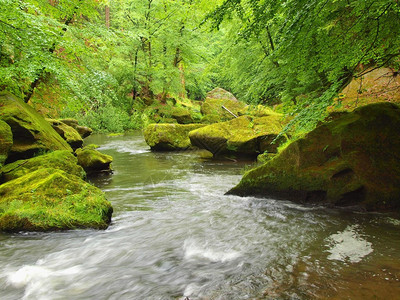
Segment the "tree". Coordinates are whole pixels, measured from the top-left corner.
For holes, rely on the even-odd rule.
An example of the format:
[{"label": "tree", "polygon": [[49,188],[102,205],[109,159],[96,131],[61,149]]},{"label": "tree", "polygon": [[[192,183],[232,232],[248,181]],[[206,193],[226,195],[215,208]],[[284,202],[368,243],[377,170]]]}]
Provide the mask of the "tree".
[{"label": "tree", "polygon": [[9,90],[23,97],[26,102],[30,100],[35,89],[50,76],[54,76],[60,78],[71,69],[70,59],[76,59],[77,55],[76,48],[72,45],[75,41],[73,34],[69,34],[68,30],[74,22],[82,22],[96,15],[99,2],[94,0],[88,1],[77,0],[69,1],[63,0],[55,1],[39,0],[35,1],[1,0],[0,25],[1,54],[2,64],[0,84],[2,89]]},{"label": "tree", "polygon": [[[307,122],[323,112],[326,107],[352,77],[361,76],[367,67],[397,64],[400,53],[400,6],[397,1],[379,0],[365,0],[361,1],[349,0],[328,1],[316,0],[284,1],[226,0],[208,16],[215,28],[228,28],[230,39],[236,40],[230,43],[231,49],[225,49],[223,55],[236,53],[236,57],[227,61],[220,57],[222,68],[222,77],[225,83],[232,82],[231,88],[255,102],[273,103],[277,98],[296,109]],[[240,93],[242,81],[249,93]],[[240,25],[234,25],[231,20],[235,20]]]}]

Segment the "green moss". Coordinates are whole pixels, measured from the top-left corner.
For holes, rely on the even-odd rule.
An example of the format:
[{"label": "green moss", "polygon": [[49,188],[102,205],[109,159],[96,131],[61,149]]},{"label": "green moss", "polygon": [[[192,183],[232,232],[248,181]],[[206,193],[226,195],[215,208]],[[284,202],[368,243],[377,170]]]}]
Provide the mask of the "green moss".
[{"label": "green moss", "polygon": [[237,100],[233,94],[221,88],[218,87],[207,93],[207,98],[218,99],[225,99],[234,101],[238,101]]},{"label": "green moss", "polygon": [[276,112],[271,108],[267,106],[261,105],[254,106],[250,105],[248,106],[246,106],[244,110],[240,113],[247,115],[256,116],[254,117],[259,117],[276,116],[282,118],[284,117],[283,114]]},{"label": "green moss", "polygon": [[289,145],[277,156],[263,165],[246,173],[241,182],[229,192],[240,195],[248,195],[255,194],[269,196],[280,196],[299,202],[313,203],[317,202],[340,206],[356,206],[371,210],[395,210],[400,211],[400,153],[400,140],[397,135],[400,130],[400,110],[398,106],[386,103],[370,105],[356,110],[333,121],[323,124],[300,139],[293,142]]},{"label": "green moss", "polygon": [[8,124],[1,120],[0,121],[0,167],[2,167],[8,156],[8,154],[13,144],[13,135],[11,129],[8,125]]},{"label": "green moss", "polygon": [[80,134],[72,127],[60,121],[52,119],[46,119],[52,126],[55,131],[70,145],[73,150],[82,147],[83,143],[83,140]]},{"label": "green moss", "polygon": [[257,156],[257,162],[260,163],[265,163],[270,160],[274,158],[276,155],[276,153],[273,153],[265,152]]},{"label": "green moss", "polygon": [[203,116],[200,120],[200,122],[203,124],[211,124],[218,123],[222,121],[220,116],[216,114],[210,114]]},{"label": "green moss", "polygon": [[94,150],[92,144],[81,149],[77,149],[75,153],[76,153],[79,165],[82,166],[85,171],[89,173],[102,172],[111,172],[111,165],[113,158],[109,155],[104,154],[96,150]]},{"label": "green moss", "polygon": [[19,160],[10,164],[5,165],[1,170],[3,174],[4,181],[10,181],[17,178],[21,177],[27,174],[35,171],[41,168],[50,168],[62,170],[68,173],[84,179],[86,175],[82,167],[78,165],[78,160],[73,154],[68,151],[58,150],[45,155],[39,156],[26,160]]},{"label": "green moss", "polygon": [[265,151],[276,152],[276,148],[281,142],[281,140],[274,144],[272,142],[280,132],[282,128],[279,122],[280,117],[276,116],[271,116],[260,118],[255,118],[247,116],[242,116],[230,121],[214,124],[192,131],[189,135],[192,144],[198,147],[203,148],[211,152],[215,155],[227,154],[250,155],[257,155]]},{"label": "green moss", "polygon": [[172,109],[171,116],[172,118],[176,120],[180,124],[188,124],[193,123],[193,118],[191,113],[188,109],[181,107],[175,107]]},{"label": "green moss", "polygon": [[78,177],[55,169],[45,168],[25,175],[0,186],[0,230],[9,232],[24,231],[38,231],[59,230],[81,228],[85,228],[106,229],[111,219],[112,209],[111,205],[106,199],[103,192],[97,188],[85,182]]},{"label": "green moss", "polygon": [[12,160],[33,157],[35,153],[42,151],[55,150],[67,150],[72,152],[71,148],[51,126],[48,122],[31,107],[12,95],[2,92],[0,95],[0,104],[1,108],[0,113],[0,118],[10,126],[13,134],[13,144],[8,158]]},{"label": "green moss", "polygon": [[165,104],[158,102],[156,102],[146,109],[147,114],[151,115],[151,118],[154,123],[170,123],[189,124],[193,123],[196,116],[195,106],[184,106],[186,107],[178,106],[184,104],[171,104],[169,103]]},{"label": "green moss", "polygon": [[245,111],[246,104],[241,102],[228,99],[219,99],[207,98],[204,102],[201,107],[201,112],[204,116],[211,115],[218,116],[220,121],[225,121],[230,120],[234,118],[231,114],[221,107],[223,106],[225,107],[237,116],[243,114],[244,109]]},{"label": "green moss", "polygon": [[174,124],[151,124],[145,128],[144,132],[144,136],[146,143],[150,146],[152,150],[161,151],[184,150],[191,148],[191,145],[189,137],[189,132],[204,126],[205,125],[199,124],[190,124],[186,125]]},{"label": "green moss", "polygon": [[65,124],[74,128],[79,125],[78,122],[78,120],[71,118],[66,118],[64,119],[60,119],[59,121]]}]

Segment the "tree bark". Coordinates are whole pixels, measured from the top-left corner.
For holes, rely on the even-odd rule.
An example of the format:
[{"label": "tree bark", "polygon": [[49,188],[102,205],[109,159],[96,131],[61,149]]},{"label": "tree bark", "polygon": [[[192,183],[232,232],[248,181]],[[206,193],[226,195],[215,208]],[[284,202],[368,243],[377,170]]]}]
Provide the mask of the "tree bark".
[{"label": "tree bark", "polygon": [[107,24],[105,24],[107,29],[111,28],[110,27],[110,8],[107,4],[107,6],[105,6],[105,23]]}]

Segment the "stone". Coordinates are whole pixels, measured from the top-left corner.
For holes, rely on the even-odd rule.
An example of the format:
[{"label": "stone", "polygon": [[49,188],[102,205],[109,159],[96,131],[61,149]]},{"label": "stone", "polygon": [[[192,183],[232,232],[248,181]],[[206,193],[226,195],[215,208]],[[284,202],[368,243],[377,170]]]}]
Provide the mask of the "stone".
[{"label": "stone", "polygon": [[59,121],[65,124],[74,128],[75,128],[79,125],[78,120],[71,118],[66,118],[64,119],[60,119]]},{"label": "stone", "polygon": [[80,135],[82,139],[83,139],[89,136],[93,133],[93,130],[91,128],[79,125],[77,120],[72,118],[69,118],[65,119],[60,119],[59,121],[75,129]]},{"label": "stone", "polygon": [[48,119],[47,117],[46,121],[48,121],[52,126],[55,131],[70,145],[73,150],[76,150],[77,148],[81,148],[83,144],[83,140],[80,134],[72,127],[58,120],[52,119]]},{"label": "stone", "polygon": [[7,161],[12,161],[29,158],[41,153],[54,150],[66,150],[72,152],[71,148],[68,144],[51,126],[48,122],[31,107],[16,97],[8,93],[0,92],[0,118],[10,126],[13,136],[13,144],[10,150]]},{"label": "stone", "polygon": [[227,155],[246,156],[256,156],[266,151],[276,153],[278,147],[285,139],[284,137],[280,138],[274,143],[272,143],[278,136],[282,129],[280,122],[280,116],[271,116],[259,118],[248,116],[242,116],[232,120],[220,123],[213,124],[190,132],[189,137],[192,144],[200,148],[208,150],[215,156]]},{"label": "stone", "polygon": [[231,93],[221,88],[218,87],[214,89],[206,94],[206,98],[217,99],[225,99],[234,101],[238,101],[236,97]]},{"label": "stone", "polygon": [[62,170],[67,173],[79,177],[83,179],[86,177],[86,174],[82,167],[78,165],[78,161],[76,157],[70,152],[65,150],[59,150],[50,153],[25,160],[19,160],[9,164],[5,165],[1,170],[3,174],[3,182],[10,181],[23,176],[27,174],[31,173],[42,168],[50,168],[55,169]]},{"label": "stone", "polygon": [[179,124],[190,124],[194,122],[193,118],[190,111],[188,109],[181,107],[174,107],[172,110],[171,114],[171,118],[175,119],[178,123]]},{"label": "stone", "polygon": [[9,151],[10,151],[13,144],[13,135],[10,126],[6,123],[4,121],[0,120],[0,168],[1,168],[7,159]]},{"label": "stone", "polygon": [[81,126],[79,125],[75,127],[75,129],[80,135],[83,139],[89,136],[93,133],[93,130],[90,128],[85,126]]},{"label": "stone", "polygon": [[[203,120],[206,116],[208,120],[212,119],[217,120],[220,122],[229,120],[233,119],[237,116],[242,115],[246,108],[246,104],[241,102],[228,99],[219,99],[207,98],[203,103],[201,107],[201,113],[204,115]],[[227,108],[228,110],[234,114],[234,116],[225,109],[223,107]],[[215,117],[207,117],[210,115]]]},{"label": "stone", "polygon": [[189,138],[189,132],[202,127],[206,125],[200,124],[190,124],[186,125],[176,124],[151,124],[146,127],[143,133],[146,143],[150,146],[152,150],[159,151],[164,151],[185,150],[193,148]]},{"label": "stone", "polygon": [[80,178],[60,170],[48,168],[43,168],[8,182],[0,186],[0,231],[8,232],[31,231],[43,231],[62,230],[83,228],[106,229],[111,221],[112,207],[101,190],[84,181]]},{"label": "stone", "polygon": [[82,149],[78,149],[75,151],[78,160],[78,164],[83,167],[83,168],[88,174],[99,173],[112,173],[111,165],[113,158],[109,155],[104,154],[94,149],[97,148],[93,145],[88,145]]},{"label": "stone", "polygon": [[400,77],[397,72],[389,68],[380,68],[376,69],[363,70],[365,75],[357,78],[353,78],[351,82],[343,89],[340,101],[343,101],[344,109],[348,110],[352,110],[358,106],[365,105],[366,103],[377,102],[377,101],[382,102],[386,101],[400,103],[400,95],[399,91],[400,87]]},{"label": "stone", "polygon": [[322,124],[302,138],[293,142],[274,158],[263,165],[247,172],[239,184],[227,193],[244,196],[253,195],[267,197],[274,197],[292,200],[298,203],[315,204],[321,204],[331,206],[352,208],[370,211],[400,211],[400,110],[399,106],[389,103],[378,103],[361,107],[330,122]]}]

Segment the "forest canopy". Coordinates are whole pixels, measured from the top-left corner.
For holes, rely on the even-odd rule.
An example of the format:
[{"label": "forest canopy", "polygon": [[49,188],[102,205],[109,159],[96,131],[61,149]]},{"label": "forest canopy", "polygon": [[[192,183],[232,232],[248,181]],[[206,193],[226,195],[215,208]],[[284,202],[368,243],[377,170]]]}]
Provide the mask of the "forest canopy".
[{"label": "forest canopy", "polygon": [[384,66],[399,70],[400,40],[400,5],[398,1],[310,0],[306,1],[232,0],[209,1],[203,0],[85,0],[0,0],[0,90],[9,91],[24,99],[56,110],[58,114],[91,116],[114,115],[119,123],[124,124],[131,118],[130,127],[140,126],[131,117],[150,97],[164,101],[168,98],[204,99],[206,91],[218,86],[233,92],[239,99],[248,103],[272,105],[282,104],[285,112],[295,115],[305,124],[314,124],[326,108],[352,78],[359,77],[372,68]]}]

